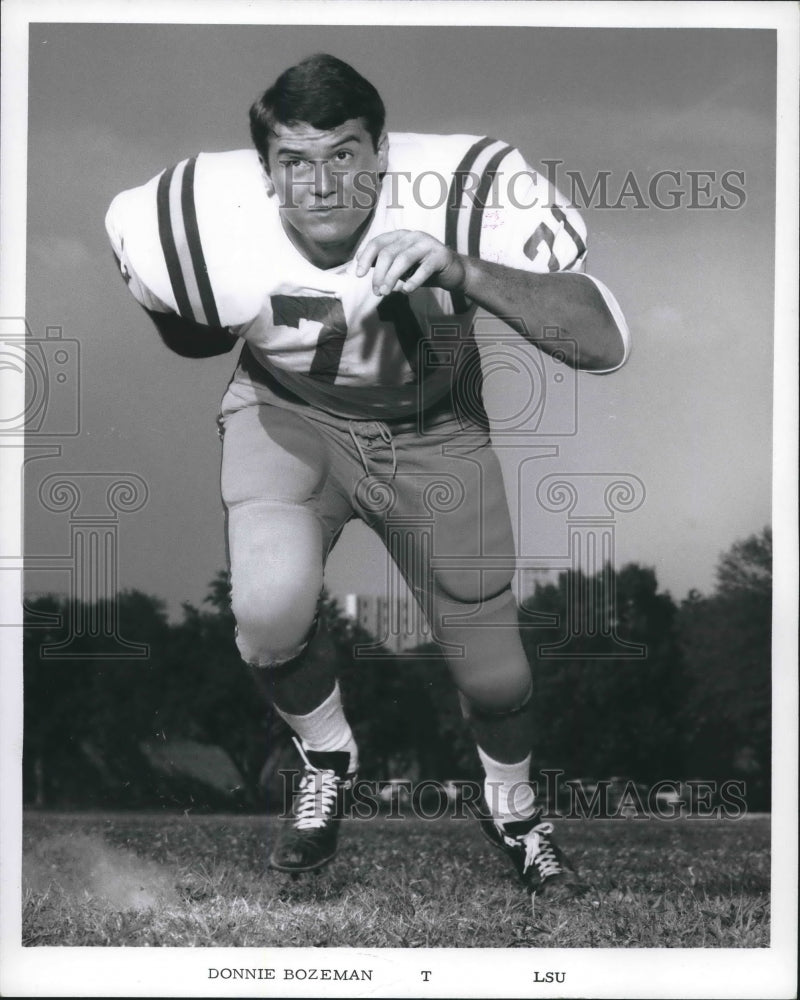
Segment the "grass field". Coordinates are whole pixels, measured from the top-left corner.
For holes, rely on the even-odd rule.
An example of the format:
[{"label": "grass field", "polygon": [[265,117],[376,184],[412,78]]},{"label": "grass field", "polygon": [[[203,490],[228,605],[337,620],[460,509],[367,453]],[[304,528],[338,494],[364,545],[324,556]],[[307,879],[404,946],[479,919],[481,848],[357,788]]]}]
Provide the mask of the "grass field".
[{"label": "grass field", "polygon": [[265,864],[275,820],[258,817],[127,814],[30,813],[25,816],[23,871],[23,944],[90,946],[405,947],[768,947],[769,943],[769,816],[735,820],[565,820],[557,823],[558,838],[596,890],[584,901],[560,905],[538,900],[534,912],[508,863],[485,843],[473,821],[447,818],[431,821],[411,818],[345,822],[338,857],[322,872],[295,878],[270,871]]}]

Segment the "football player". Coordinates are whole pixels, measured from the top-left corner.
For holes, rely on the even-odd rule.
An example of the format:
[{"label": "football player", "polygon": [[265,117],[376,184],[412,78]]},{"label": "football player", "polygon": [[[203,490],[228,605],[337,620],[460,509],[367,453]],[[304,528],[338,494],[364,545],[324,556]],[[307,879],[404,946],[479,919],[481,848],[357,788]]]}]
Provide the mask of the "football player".
[{"label": "football player", "polygon": [[519,636],[512,582],[514,547],[506,499],[480,393],[480,364],[473,333],[474,312],[481,306],[547,353],[564,347],[543,328],[564,329],[577,345],[576,366],[591,372],[610,372],[624,363],[629,348],[626,324],[609,290],[582,272],[587,250],[584,221],[511,146],[486,136],[386,133],[384,104],[375,88],[348,65],[329,55],[316,55],[285,71],[249,110],[254,149],[194,156],[114,199],[107,217],[107,229],[124,279],[171,349],[192,357],[223,353],[242,340],[244,348],[221,405],[222,487],[238,648],[297,737],[305,772],[293,805],[293,820],[283,826],[269,861],[279,871],[302,872],[320,867],[334,857],[343,799],[358,773],[358,750],[343,709],[325,632],[316,626],[325,561],[348,519],[359,517],[382,537],[441,643],[485,772],[484,833],[509,857],[529,891],[570,897],[586,889],[541,820],[530,782],[532,676]]}]

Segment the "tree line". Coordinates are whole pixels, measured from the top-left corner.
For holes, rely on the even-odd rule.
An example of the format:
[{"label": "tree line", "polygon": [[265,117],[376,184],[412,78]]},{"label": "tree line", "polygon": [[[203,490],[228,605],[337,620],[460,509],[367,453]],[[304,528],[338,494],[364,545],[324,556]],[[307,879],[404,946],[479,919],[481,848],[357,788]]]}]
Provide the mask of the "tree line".
[{"label": "tree line", "polygon": [[[713,593],[691,592],[679,603],[659,588],[654,570],[634,563],[586,577],[569,570],[525,597],[520,606],[521,635],[534,672],[536,729],[533,757],[537,770],[559,769],[566,779],[600,780],[618,776],[648,785],[665,780],[743,781],[749,809],[769,808],[771,730],[771,532],[769,528],[736,544],[719,559]],[[127,658],[103,654],[110,638],[71,635],[69,659],[47,653],[66,637],[70,621],[101,621],[110,608],[70,608],[65,598],[50,594],[27,601],[24,635],[24,720],[23,783],[25,802],[40,807],[87,807],[263,810],[280,807],[285,796],[281,772],[297,765],[288,730],[264,699],[235,647],[227,575],[221,572],[212,582],[201,609],[185,602],[179,622],[170,622],[163,600],[137,591],[120,592],[113,611],[123,636],[150,647],[145,657]],[[320,615],[330,635],[346,708],[361,749],[362,777],[378,781],[394,778],[448,780],[478,778],[480,770],[442,654],[435,643],[417,648],[414,656],[355,657],[353,647],[375,641],[325,594]],[[188,743],[224,751],[236,780],[221,783],[157,766],[154,750]],[[569,628],[588,600],[599,628]]]}]

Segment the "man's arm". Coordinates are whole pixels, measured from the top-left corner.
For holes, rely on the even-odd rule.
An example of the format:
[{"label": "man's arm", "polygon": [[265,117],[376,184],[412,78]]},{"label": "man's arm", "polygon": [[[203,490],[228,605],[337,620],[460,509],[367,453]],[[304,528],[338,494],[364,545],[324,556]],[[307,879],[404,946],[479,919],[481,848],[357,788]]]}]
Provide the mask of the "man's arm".
[{"label": "man's arm", "polygon": [[[130,263],[123,258],[124,248],[123,242],[120,237],[114,246],[114,260],[127,287],[155,325],[165,346],[180,356],[192,358],[206,358],[227,353],[232,349],[238,338],[226,328],[199,324],[171,311],[168,306],[147,289],[132,269]],[[112,238],[116,237],[116,232],[112,231]]]},{"label": "man's arm", "polygon": [[376,294],[385,295],[397,290],[408,294],[426,284],[461,293],[511,326],[544,351],[551,353],[559,349],[558,339],[545,336],[544,330],[556,327],[577,344],[576,368],[597,373],[612,370],[624,362],[627,351],[627,327],[618,306],[600,283],[587,275],[571,272],[536,273],[457,254],[427,233],[401,230],[375,237],[358,256],[357,273],[361,277],[373,266],[373,284]]},{"label": "man's arm", "polygon": [[609,371],[618,367],[625,361],[626,347],[624,335],[593,279],[585,274],[569,272],[534,273],[463,256],[461,260],[465,275],[460,289],[464,295],[492,314],[502,319],[545,352],[552,353],[559,349],[558,339],[544,336],[545,328],[559,327],[563,336],[575,340],[577,346],[576,368],[593,372]]},{"label": "man's arm", "polygon": [[[229,353],[238,339],[226,326],[206,325],[182,316],[176,310],[176,301],[164,301],[170,290],[170,281],[165,277],[168,273],[156,221],[155,202],[156,190],[152,181],[147,185],[121,193],[113,201],[106,215],[105,223],[115,263],[129,291],[153,322],[164,344],[172,351],[183,357],[192,358],[206,358]],[[157,295],[153,289],[153,273],[158,274],[158,268],[148,269],[148,281],[143,280],[130,258],[126,244],[126,233],[135,235],[134,245],[138,246],[138,260],[160,261],[165,275]]]},{"label": "man's arm", "polygon": [[239,339],[226,328],[205,326],[183,318],[175,313],[159,312],[145,308],[145,311],[154,323],[165,345],[174,352],[184,357],[197,358],[205,358],[224,354],[229,352]]}]

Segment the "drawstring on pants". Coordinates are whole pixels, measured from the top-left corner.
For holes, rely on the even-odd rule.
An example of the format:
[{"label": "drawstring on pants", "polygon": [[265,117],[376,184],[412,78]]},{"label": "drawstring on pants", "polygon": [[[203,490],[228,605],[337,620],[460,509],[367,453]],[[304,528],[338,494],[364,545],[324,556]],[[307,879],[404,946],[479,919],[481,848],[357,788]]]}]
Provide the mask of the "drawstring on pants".
[{"label": "drawstring on pants", "polygon": [[370,440],[378,435],[385,444],[390,446],[392,458],[392,469],[391,478],[395,477],[397,469],[397,460],[395,444],[391,431],[385,423],[378,421],[371,421],[365,426],[377,428],[377,434],[359,434],[357,430],[358,424],[351,420],[348,423],[348,431],[361,460],[366,475],[369,476],[373,474],[369,468],[369,464],[359,437],[363,437]]}]

